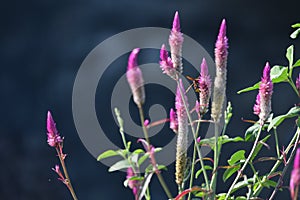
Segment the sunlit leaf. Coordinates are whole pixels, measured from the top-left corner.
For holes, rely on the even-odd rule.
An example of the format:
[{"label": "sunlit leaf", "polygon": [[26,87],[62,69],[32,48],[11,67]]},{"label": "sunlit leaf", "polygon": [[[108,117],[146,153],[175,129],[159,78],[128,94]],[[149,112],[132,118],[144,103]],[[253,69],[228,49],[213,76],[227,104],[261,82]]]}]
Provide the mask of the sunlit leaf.
[{"label": "sunlit leaf", "polygon": [[232,166],[238,162],[242,160],[245,160],[245,150],[240,150],[236,152],[235,152],[228,161],[228,163],[231,167]]},{"label": "sunlit leaf", "polygon": [[299,67],[300,65],[300,59],[299,59],[294,63],[293,67]]},{"label": "sunlit leaf", "polygon": [[300,32],[300,28],[297,29],[291,33],[290,37],[293,39],[296,39]]},{"label": "sunlit leaf", "polygon": [[139,196],[139,200],[141,200],[143,198],[148,187],[150,182],[153,175],[153,173],[149,173],[151,174],[147,174],[145,179],[143,183],[141,192]]},{"label": "sunlit leaf", "polygon": [[236,172],[240,169],[241,165],[239,165],[226,169],[223,175],[223,180],[224,182],[229,178]]},{"label": "sunlit leaf", "polygon": [[300,107],[299,107],[295,106],[297,107],[293,107],[288,111],[289,112],[283,115],[280,115],[274,118],[270,123],[268,127],[268,131],[269,131],[273,128],[275,127],[275,128],[279,126],[285,119],[292,118],[298,116],[299,116],[300,112]]},{"label": "sunlit leaf", "polygon": [[[218,143],[220,144],[224,144],[230,142],[240,142],[244,141],[244,139],[240,137],[237,137],[231,138],[227,135],[223,135],[223,136],[218,137]],[[199,144],[200,145],[209,145],[214,151],[215,145],[215,137],[211,137],[211,138],[202,139]]]},{"label": "sunlit leaf", "polygon": [[116,171],[122,169],[129,168],[131,166],[127,160],[122,160],[115,163],[115,164],[110,167],[108,171],[111,172]]},{"label": "sunlit leaf", "polygon": [[106,158],[116,156],[120,154],[116,151],[112,150],[108,150],[102,153],[97,157],[97,161],[99,161]]},{"label": "sunlit leaf", "polygon": [[[201,169],[196,172],[195,176],[196,180],[203,171],[202,167]],[[204,168],[206,169],[204,170],[213,170],[213,168],[211,166],[207,165],[206,164]]]},{"label": "sunlit leaf", "polygon": [[300,28],[300,23],[295,23],[297,24],[294,24],[290,27],[295,28]]},{"label": "sunlit leaf", "polygon": [[289,68],[291,69],[293,65],[294,51],[294,46],[292,45],[288,47],[286,53],[286,58],[288,59],[289,63]]}]

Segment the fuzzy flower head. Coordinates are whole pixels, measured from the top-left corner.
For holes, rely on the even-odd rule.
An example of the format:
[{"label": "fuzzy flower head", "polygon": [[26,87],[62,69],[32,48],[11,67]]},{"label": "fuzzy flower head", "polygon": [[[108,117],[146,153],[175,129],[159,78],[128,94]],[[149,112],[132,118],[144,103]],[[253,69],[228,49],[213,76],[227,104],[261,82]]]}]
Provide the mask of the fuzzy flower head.
[{"label": "fuzzy flower head", "polygon": [[208,72],[208,67],[205,58],[203,58],[201,66],[201,71],[199,79],[199,88],[200,94],[199,92],[200,107],[200,111],[201,115],[205,114],[208,111],[209,101],[211,94],[211,80],[210,76]]},{"label": "fuzzy flower head", "polygon": [[273,84],[270,77],[270,68],[271,70],[269,63],[267,62],[264,69],[263,74],[263,78],[262,76],[261,83],[259,88],[260,104],[260,110],[259,117],[262,122],[266,121],[268,117],[271,112],[271,99],[273,91]]},{"label": "fuzzy flower head", "polygon": [[144,82],[141,70],[140,69],[138,66],[137,61],[137,57],[140,50],[139,48],[135,48],[131,53],[128,60],[128,65],[126,74],[127,80],[131,89],[133,95],[133,99],[136,104],[140,107],[144,103],[145,99]]},{"label": "fuzzy flower head", "polygon": [[52,147],[56,147],[63,142],[63,140],[59,134],[58,129],[57,131],[56,125],[54,121],[50,111],[48,111],[47,116],[47,135],[48,139],[47,140],[48,144]]},{"label": "fuzzy flower head", "polygon": [[298,147],[294,160],[294,164],[293,169],[291,173],[290,184],[290,191],[292,199],[294,199],[295,191],[298,186],[299,188],[300,182],[300,150]]},{"label": "fuzzy flower head", "polygon": [[[176,172],[175,174],[176,178],[176,182],[179,186],[180,185],[182,184],[184,179],[184,175],[186,168],[187,155],[186,150],[187,152],[188,134],[188,118],[186,110],[185,111],[184,101],[185,101],[187,105],[187,98],[184,91],[185,91],[183,87],[182,80],[180,79],[176,94],[175,103],[176,110],[178,122],[177,144],[176,149]],[[183,93],[183,97],[182,99],[181,92]]]},{"label": "fuzzy flower head", "polygon": [[160,66],[163,71],[163,73],[167,74],[169,76],[175,80],[176,79],[176,75],[177,73],[176,69],[173,64],[172,60],[168,55],[168,53],[166,49],[164,44],[163,44],[160,51],[160,57],[161,61],[159,62]]},{"label": "fuzzy flower head", "polygon": [[226,22],[224,18],[223,20],[220,27],[219,32],[215,46],[215,61],[217,68],[226,68],[227,63],[228,51],[228,39],[226,35]]},{"label": "fuzzy flower head", "polygon": [[298,92],[298,96],[300,96],[300,72],[296,80],[296,87]]},{"label": "fuzzy flower head", "polygon": [[173,26],[169,37],[169,43],[171,50],[171,56],[174,67],[179,73],[182,73],[182,48],[183,40],[183,35],[180,31],[180,23],[178,11],[175,14],[173,22]]},{"label": "fuzzy flower head", "polygon": [[217,122],[219,121],[222,115],[222,110],[225,98],[226,92],[227,71],[227,67],[228,45],[228,39],[226,35],[226,23],[225,19],[224,19],[221,24],[219,31],[219,32],[215,46],[215,56],[216,72],[216,76],[214,82],[214,89],[212,105],[211,116],[214,121]]}]

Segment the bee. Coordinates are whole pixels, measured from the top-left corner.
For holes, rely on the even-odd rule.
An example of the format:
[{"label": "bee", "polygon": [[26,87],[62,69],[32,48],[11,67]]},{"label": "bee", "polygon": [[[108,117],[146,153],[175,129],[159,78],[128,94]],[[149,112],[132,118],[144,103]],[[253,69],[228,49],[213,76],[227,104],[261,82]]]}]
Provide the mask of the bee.
[{"label": "bee", "polygon": [[199,77],[195,78],[188,76],[186,76],[187,79],[192,81],[192,84],[187,88],[186,93],[192,88],[190,87],[193,87],[195,92],[199,93],[200,92],[199,87]]}]

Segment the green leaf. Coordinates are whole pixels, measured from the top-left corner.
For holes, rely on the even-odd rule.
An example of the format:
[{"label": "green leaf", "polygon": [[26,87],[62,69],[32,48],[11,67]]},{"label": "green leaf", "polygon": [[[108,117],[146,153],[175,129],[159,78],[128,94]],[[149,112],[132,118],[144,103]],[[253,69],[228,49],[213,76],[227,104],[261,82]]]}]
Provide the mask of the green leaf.
[{"label": "green leaf", "polygon": [[140,154],[145,153],[145,151],[141,149],[137,149],[131,154]]},{"label": "green leaf", "polygon": [[[199,176],[203,171],[202,167],[201,169],[196,172],[195,177],[197,180]],[[207,165],[206,165],[203,167],[207,170],[213,170],[213,168],[211,166]]]},{"label": "green leaf", "polygon": [[286,81],[288,78],[288,68],[283,66],[282,66],[277,65],[273,66],[270,72],[270,76],[273,83],[278,83]]},{"label": "green leaf", "polygon": [[254,151],[250,159],[250,162],[254,161],[253,160],[257,155],[260,151],[263,146],[263,145],[261,142],[263,142],[264,143],[268,140],[271,135],[270,134],[268,135],[259,142],[254,150]]},{"label": "green leaf", "polygon": [[139,158],[138,163],[139,166],[143,164],[145,160],[150,156],[148,155],[150,154],[146,153],[144,155]]},{"label": "green leaf", "polygon": [[243,196],[240,196],[236,197],[236,200],[247,200],[247,198]]},{"label": "green leaf", "polygon": [[229,178],[236,172],[240,169],[241,165],[236,165],[238,166],[235,166],[231,168],[226,169],[223,175],[223,180],[224,182]]},{"label": "green leaf", "polygon": [[300,28],[296,29],[295,32],[294,30],[290,36],[292,39],[296,39],[300,32]]},{"label": "green leaf", "polygon": [[142,186],[141,193],[139,194],[139,198],[137,199],[141,200],[144,196],[148,187],[150,182],[153,175],[153,173],[151,173],[145,176],[147,177],[145,178]]},{"label": "green leaf", "polygon": [[245,141],[250,142],[254,141],[257,134],[259,130],[260,125],[257,123],[255,123],[246,130],[244,138],[245,138]]},{"label": "green leaf", "polygon": [[97,157],[97,161],[99,161],[105,158],[111,157],[115,156],[120,155],[117,151],[112,150],[108,150],[102,153]]},{"label": "green leaf", "polygon": [[228,163],[231,167],[232,166],[238,162],[242,160],[245,160],[245,150],[240,150],[236,152],[235,152],[228,161]]},{"label": "green leaf", "polygon": [[131,166],[127,160],[122,160],[115,163],[115,164],[110,167],[108,171],[111,172],[116,171],[122,169],[129,168]]},{"label": "green leaf", "polygon": [[249,179],[241,181],[235,184],[235,186],[233,188],[232,193],[233,193],[238,190],[249,185],[250,184],[254,182],[254,179],[253,178],[249,178]]},{"label": "green leaf", "polygon": [[288,112],[287,114],[276,116],[278,117],[273,118],[268,127],[268,131],[269,131],[273,128],[275,128],[279,126],[285,119],[292,118],[298,116],[299,116],[300,112],[300,107],[299,107],[295,106],[297,107],[292,107]]},{"label": "green leaf", "polygon": [[295,23],[297,24],[294,24],[290,27],[295,28],[300,28],[300,23]]},{"label": "green leaf", "polygon": [[300,65],[300,59],[298,59],[293,66],[294,67],[299,67]]},{"label": "green leaf", "polygon": [[[223,136],[218,137],[218,143],[220,144],[224,144],[230,142],[240,142],[244,141],[244,139],[240,137],[237,137],[231,138],[227,135],[223,135]],[[209,145],[214,151],[215,145],[215,137],[211,137],[211,138],[202,139],[199,144],[200,145]]]},{"label": "green leaf", "polygon": [[291,69],[293,65],[294,50],[294,46],[292,45],[288,47],[286,53],[286,58],[288,59],[289,63],[289,69]]},{"label": "green leaf", "polygon": [[239,94],[250,91],[255,90],[259,88],[260,82],[257,83],[250,87],[248,87],[244,89],[238,91],[237,94]]}]

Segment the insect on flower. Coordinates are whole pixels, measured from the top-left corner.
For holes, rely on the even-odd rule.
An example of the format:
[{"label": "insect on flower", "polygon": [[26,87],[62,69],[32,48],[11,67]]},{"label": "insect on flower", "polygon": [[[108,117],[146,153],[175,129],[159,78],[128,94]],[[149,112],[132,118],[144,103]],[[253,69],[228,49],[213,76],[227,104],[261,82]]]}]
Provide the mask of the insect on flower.
[{"label": "insect on flower", "polygon": [[195,78],[194,78],[190,76],[186,76],[187,79],[193,82],[192,83],[187,89],[186,92],[188,92],[191,88],[192,87],[193,87],[195,92],[200,93],[199,84],[200,77],[199,79],[199,77]]}]

